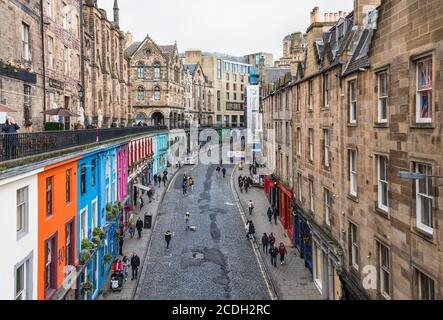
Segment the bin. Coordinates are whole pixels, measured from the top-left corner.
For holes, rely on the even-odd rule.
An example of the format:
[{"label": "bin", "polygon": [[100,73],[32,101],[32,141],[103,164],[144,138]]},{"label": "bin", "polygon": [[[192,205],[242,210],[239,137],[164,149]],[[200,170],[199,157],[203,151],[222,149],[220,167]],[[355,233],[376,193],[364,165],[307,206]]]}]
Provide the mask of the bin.
[{"label": "bin", "polygon": [[147,229],[151,229],[152,225],[152,215],[148,214],[145,214],[144,217],[144,228]]}]

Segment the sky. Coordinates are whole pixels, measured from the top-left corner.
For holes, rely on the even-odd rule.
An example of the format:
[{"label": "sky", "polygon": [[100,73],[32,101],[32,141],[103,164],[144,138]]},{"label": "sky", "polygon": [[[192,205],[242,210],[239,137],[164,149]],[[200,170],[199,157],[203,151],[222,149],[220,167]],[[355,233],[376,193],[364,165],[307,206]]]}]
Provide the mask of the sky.
[{"label": "sky", "polygon": [[[183,52],[188,49],[198,48],[203,51],[218,52],[239,56],[257,52],[265,52],[272,53],[275,60],[282,56],[282,40],[287,34],[297,31],[305,32],[310,22],[310,12],[315,6],[319,7],[321,22],[324,17],[324,13],[343,11],[348,12],[352,11],[353,0],[204,0],[118,0],[120,11],[120,28],[133,34],[135,41],[143,40],[147,34],[159,45],[173,44],[177,41],[179,52]],[[98,0],[98,6],[106,10],[108,14],[108,18],[112,20],[113,15],[112,11],[114,0]]]}]

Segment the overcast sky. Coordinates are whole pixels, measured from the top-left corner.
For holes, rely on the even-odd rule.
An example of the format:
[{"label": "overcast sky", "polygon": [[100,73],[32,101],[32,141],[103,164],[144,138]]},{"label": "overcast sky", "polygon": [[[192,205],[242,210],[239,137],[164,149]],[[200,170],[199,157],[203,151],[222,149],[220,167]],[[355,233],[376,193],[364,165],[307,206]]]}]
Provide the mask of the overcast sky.
[{"label": "overcast sky", "polygon": [[[199,48],[205,51],[215,51],[235,55],[243,55],[260,51],[272,53],[277,60],[282,54],[282,40],[284,36],[292,32],[301,31],[305,32],[309,24],[312,7],[318,6],[320,10],[320,18],[322,22],[325,12],[352,11],[353,0],[160,0],[156,1],[146,0],[119,0],[120,14],[120,26],[122,30],[131,32],[137,41],[141,40],[148,34],[157,43],[161,45],[172,44],[177,41],[179,52],[192,48]],[[112,19],[112,9],[114,0],[98,0],[98,6],[107,10],[108,18]]]}]

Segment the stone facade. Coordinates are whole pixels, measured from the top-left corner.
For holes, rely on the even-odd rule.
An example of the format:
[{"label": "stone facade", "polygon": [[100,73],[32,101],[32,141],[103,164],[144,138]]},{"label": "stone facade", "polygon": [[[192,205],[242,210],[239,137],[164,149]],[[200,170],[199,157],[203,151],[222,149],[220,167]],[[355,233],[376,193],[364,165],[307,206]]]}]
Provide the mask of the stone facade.
[{"label": "stone facade", "polygon": [[[17,111],[6,114],[13,117],[21,128],[20,132],[41,130],[43,126],[42,120],[43,102],[43,64],[42,54],[40,1],[30,1],[18,0],[16,1],[0,1],[0,21],[2,21],[2,32],[0,32],[0,39],[2,44],[0,48],[0,104],[9,106]],[[0,124],[5,122],[6,113],[0,113]]]}]

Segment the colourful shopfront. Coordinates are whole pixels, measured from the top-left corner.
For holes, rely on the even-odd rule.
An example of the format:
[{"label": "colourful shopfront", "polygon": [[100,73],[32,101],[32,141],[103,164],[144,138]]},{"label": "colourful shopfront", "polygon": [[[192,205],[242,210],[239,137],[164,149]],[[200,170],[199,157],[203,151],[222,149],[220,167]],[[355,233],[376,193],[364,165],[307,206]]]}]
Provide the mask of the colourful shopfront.
[{"label": "colourful shopfront", "polygon": [[284,228],[287,232],[292,241],[294,238],[293,217],[291,204],[292,200],[293,193],[281,182],[278,183],[279,195],[279,210],[280,220]]}]

